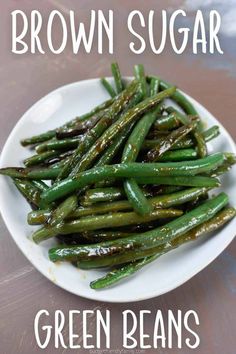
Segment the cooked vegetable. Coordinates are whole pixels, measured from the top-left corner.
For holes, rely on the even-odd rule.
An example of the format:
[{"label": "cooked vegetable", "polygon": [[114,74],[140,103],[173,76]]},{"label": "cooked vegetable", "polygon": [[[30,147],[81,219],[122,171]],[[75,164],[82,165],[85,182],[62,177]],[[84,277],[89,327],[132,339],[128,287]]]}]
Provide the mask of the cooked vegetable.
[{"label": "cooked vegetable", "polygon": [[98,122],[84,137],[82,142],[75,151],[70,160],[64,167],[58,176],[57,180],[61,180],[66,177],[70,174],[75,174],[75,169],[77,165],[82,157],[90,148],[97,140],[107,129],[112,123],[119,113],[126,105],[135,93],[137,89],[138,83],[135,81],[128,86],[126,90],[123,91],[117,99],[103,116]]},{"label": "cooked vegetable", "polygon": [[180,216],[183,212],[181,210],[173,209],[157,209],[145,216],[141,216],[134,212],[108,214],[106,215],[94,216],[83,218],[69,222],[66,222],[55,227],[46,227],[39,230],[34,233],[32,237],[34,242],[38,243],[59,234],[67,234],[76,233],[81,231],[102,229],[105,228],[110,228],[145,223],[153,220]]},{"label": "cooked vegetable", "polygon": [[101,82],[104,87],[112,98],[114,98],[116,96],[116,92],[115,91],[111,85],[105,78],[101,78]]},{"label": "cooked vegetable", "polygon": [[191,230],[195,227],[210,219],[228,203],[228,198],[225,193],[221,193],[216,197],[212,198],[200,206],[170,222],[163,226],[145,233],[123,238],[117,240],[104,242],[99,244],[82,246],[72,246],[70,247],[60,246],[49,250],[49,258],[53,261],[65,260],[76,261],[91,261],[94,267],[97,264],[104,266],[124,263],[133,260],[139,259],[145,257],[145,251],[152,250],[159,246],[172,241],[176,238]]},{"label": "cooked vegetable", "polygon": [[107,178],[128,178],[126,177],[134,178],[137,176],[141,177],[168,176],[190,176],[211,171],[215,169],[223,163],[224,159],[223,154],[217,153],[202,159],[190,161],[163,163],[147,163],[149,164],[135,163],[119,164],[108,166],[96,167],[81,173],[73,177],[65,179],[59,183],[55,184],[42,194],[42,204],[46,203],[47,204],[52,202],[76,191],[88,185]]},{"label": "cooked vegetable", "polygon": [[218,213],[218,214],[208,221],[204,223],[183,235],[171,242],[167,245],[159,247],[154,255],[135,261],[116,269],[109,272],[105,276],[94,281],[90,283],[91,289],[100,289],[105,288],[111,286],[120,281],[130,276],[135,273],[141,269],[146,265],[154,261],[162,255],[166,253],[187,242],[195,240],[201,236],[216,230],[221,227],[230,220],[236,215],[236,210],[233,208],[226,208]]},{"label": "cooked vegetable", "polygon": [[[148,199],[149,204],[151,205],[153,209],[160,208],[168,208],[174,206],[181,205],[189,201],[193,200],[207,192],[208,188],[190,188],[170,194],[156,196]],[[127,211],[133,209],[132,205],[129,201],[125,200],[116,201],[109,203],[104,202],[96,204],[97,200],[95,193],[95,199],[93,195],[92,201],[96,201],[95,204],[88,207],[84,207],[80,206],[73,212],[68,216],[68,219],[76,219],[82,216],[85,216],[97,214],[113,213],[119,211]],[[33,211],[28,214],[28,223],[34,225],[34,224],[38,225],[43,224],[47,222],[50,216],[50,210],[41,210],[39,211]],[[122,189],[118,189],[119,197],[125,196],[125,193],[121,194]],[[99,201],[106,200],[103,195],[105,193],[102,193],[103,199],[100,197]],[[105,192],[106,199],[107,197]]]},{"label": "cooked vegetable", "polygon": [[[10,177],[17,188],[32,208],[27,217],[28,225],[41,225],[32,235],[32,240],[37,243],[52,238],[59,244],[49,250],[50,261],[68,261],[83,269],[107,267],[116,267],[104,276],[89,285],[94,289],[102,289],[115,284],[133,274],[162,255],[189,241],[194,240],[202,235],[218,229],[235,216],[235,209],[227,206],[229,197],[224,193],[218,194],[211,190],[221,186],[221,176],[229,171],[236,162],[236,156],[229,152],[223,152],[208,154],[207,143],[221,134],[217,125],[204,130],[201,118],[187,96],[170,84],[155,76],[147,76],[142,64],[134,66],[134,81],[123,80],[117,63],[112,63],[111,68],[113,80],[101,79],[101,84],[112,97],[82,116],[76,117],[59,127],[21,141],[22,146],[32,145],[30,149],[35,151],[24,161],[25,167],[8,167],[0,169],[0,174]],[[208,193],[215,196],[210,198]]]},{"label": "cooked vegetable", "polygon": [[122,92],[123,88],[122,78],[121,75],[119,67],[117,63],[112,63],[111,65],[111,69],[114,79],[117,93],[118,93]]}]

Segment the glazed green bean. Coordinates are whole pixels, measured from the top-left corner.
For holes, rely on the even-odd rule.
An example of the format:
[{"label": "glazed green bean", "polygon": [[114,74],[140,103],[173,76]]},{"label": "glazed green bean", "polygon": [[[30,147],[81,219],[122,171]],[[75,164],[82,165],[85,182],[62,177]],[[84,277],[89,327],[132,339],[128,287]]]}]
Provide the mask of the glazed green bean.
[{"label": "glazed green bean", "polygon": [[81,231],[94,230],[106,228],[120,227],[121,226],[132,225],[149,222],[153,220],[169,218],[177,217],[183,214],[182,210],[174,209],[157,209],[147,215],[141,216],[134,212],[118,213],[95,216],[86,217],[76,220],[59,224],[54,227],[44,227],[33,234],[32,238],[36,244],[50,238],[58,234],[67,234],[76,233]]},{"label": "glazed green bean", "polygon": [[134,74],[136,79],[140,81],[141,84],[140,89],[141,93],[143,98],[147,97],[147,86],[145,74],[143,65],[139,64],[134,66]]},{"label": "glazed green bean", "polygon": [[43,142],[49,140],[54,137],[55,137],[56,133],[56,131],[54,130],[52,130],[45,133],[39,134],[41,135],[34,136],[30,138],[27,138],[21,141],[21,145],[24,146],[32,145],[35,144]]},{"label": "glazed green bean", "polygon": [[150,84],[150,96],[152,96],[158,93],[159,91],[159,80],[156,78],[152,78]]},{"label": "glazed green bean", "polygon": [[47,151],[54,150],[69,150],[77,147],[80,142],[82,139],[82,137],[80,135],[79,137],[63,139],[58,140],[55,138],[45,143],[38,145],[35,150],[39,154],[41,154]]},{"label": "glazed green bean", "polygon": [[31,181],[34,186],[38,188],[41,192],[46,191],[48,189],[48,185],[44,182],[40,180],[35,180]]},{"label": "glazed green bean", "polygon": [[14,185],[16,186],[19,191],[27,201],[33,208],[38,207],[40,202],[40,196],[41,192],[31,181],[23,180],[15,178],[13,181]]},{"label": "glazed green bean", "polygon": [[[205,141],[202,133],[200,129],[200,122],[197,122],[196,129],[194,129],[193,134],[192,133],[194,139],[196,140],[197,145],[196,149],[197,148],[198,155],[199,157],[203,157],[206,156],[207,152],[207,149]],[[190,121],[189,118],[178,111],[171,107],[169,107],[166,109],[168,113],[172,113],[176,114],[177,119],[179,119],[182,123],[183,124],[189,124]]]},{"label": "glazed green bean", "polygon": [[175,88],[173,87],[160,93],[141,102],[134,107],[129,110],[112,124],[94,143],[91,148],[87,151],[79,162],[75,167],[70,175],[73,176],[79,172],[83,171],[91,167],[92,164],[104,150],[109,147],[113,140],[120,132],[139,118],[143,114],[157,105],[161,101],[165,98],[169,97],[175,92]]},{"label": "glazed green bean", "polygon": [[[148,201],[154,209],[159,208],[168,208],[174,206],[181,205],[188,202],[193,200],[200,196],[204,195],[209,188],[190,188],[182,191],[173,193],[168,195],[162,195],[149,198]],[[132,210],[133,208],[129,201],[123,200],[109,203],[102,202],[97,205],[92,205],[88,207],[79,207],[66,218],[69,219],[77,219],[81,217],[91,215],[98,214],[102,214],[120,211],[125,211]],[[43,210],[36,212],[34,211],[28,214],[28,220],[29,224],[34,225],[39,225],[47,222],[50,216],[49,210]]]},{"label": "glazed green bean", "polygon": [[146,265],[154,261],[162,255],[185,243],[198,239],[199,237],[214,231],[221,227],[235,216],[236,212],[234,208],[226,208],[216,214],[213,218],[206,222],[200,225],[166,245],[157,248],[152,256],[146,257],[137,261],[132,262],[128,264],[124,265],[120,268],[113,270],[108,273],[103,277],[91,282],[90,285],[92,289],[99,289],[106,288],[113,285],[122,280],[130,276],[135,273]]},{"label": "glazed green bean", "polygon": [[[203,136],[205,140],[205,142],[208,142],[215,138],[219,135],[219,128],[218,126],[214,126],[210,128],[203,132]],[[184,149],[192,147],[195,145],[193,139],[191,138],[186,138],[181,141],[177,142],[172,148],[173,149]],[[145,150],[154,148],[159,142],[161,140],[159,139],[155,140],[145,140],[143,145],[142,148],[143,149]]]},{"label": "glazed green bean", "polygon": [[[98,164],[101,166],[102,166],[102,164],[108,163],[110,159],[112,159],[117,150],[117,145],[119,144],[117,144],[111,148],[105,156],[103,156],[103,160],[102,161],[100,160]],[[127,109],[130,104],[131,106],[139,102],[140,99],[140,95],[138,93],[137,95],[130,99],[130,100],[125,109]],[[78,165],[78,169],[82,170],[87,166],[83,166],[83,162],[87,163],[87,157],[90,153],[90,149],[88,152],[88,154],[85,154],[84,159],[83,157]],[[129,132],[130,128],[131,127],[133,123],[130,124],[130,125],[126,127],[124,132],[122,133],[125,135]],[[75,172],[77,168],[77,166],[76,164],[73,170],[72,170],[71,174],[72,176]],[[92,139],[95,135],[92,131]],[[125,90],[125,95],[123,96],[127,95],[127,93]],[[65,165],[65,169],[67,168]],[[123,140],[123,136],[122,139],[120,140]],[[75,157],[78,158],[78,157],[79,156]],[[62,173],[63,175],[63,170]]]},{"label": "glazed green bean", "polygon": [[160,109],[160,105],[152,112],[147,114],[137,123],[130,136],[126,144],[123,152],[122,161],[123,163],[135,161],[138,155],[140,149],[147,134],[156,118],[156,114]]},{"label": "glazed green bean", "polygon": [[210,187],[212,188],[221,186],[219,180],[213,177],[197,176],[191,176],[191,179],[187,176],[175,176],[167,177],[169,176],[163,177],[154,176],[152,177],[136,177],[136,181],[140,184],[144,184],[165,185],[180,186],[201,187]]},{"label": "glazed green bean", "polygon": [[27,223],[30,225],[39,225],[46,224],[50,218],[51,216],[51,210],[47,210],[45,209],[43,210],[35,210],[31,212],[28,213],[27,218]]},{"label": "glazed green bean", "polygon": [[[95,165],[95,167],[103,166],[111,163],[112,161],[120,150],[124,142],[126,141],[129,134],[133,127],[133,123],[121,132],[114,140],[112,144],[108,147],[104,153],[100,158]],[[107,181],[106,179],[95,184],[96,189],[97,188],[106,186],[107,184],[112,185],[114,185],[113,184],[112,180]]]},{"label": "glazed green bean", "polygon": [[87,206],[87,204],[91,204],[99,202],[110,201],[118,200],[125,196],[125,192],[124,192],[123,188],[117,187],[107,187],[103,188],[98,188],[88,189],[85,194],[82,200]]},{"label": "glazed green bean", "polygon": [[86,120],[80,121],[76,118],[74,123],[71,127],[67,127],[63,129],[61,128],[56,131],[56,138],[60,140],[61,139],[71,138],[85,133],[87,130],[92,129],[108,110],[108,106],[96,113],[88,119]]},{"label": "glazed green bean", "polygon": [[153,128],[159,131],[171,130],[179,127],[180,125],[180,123],[175,114],[170,114],[166,116],[158,116],[156,122],[154,123]]},{"label": "glazed green bean", "polygon": [[95,146],[95,142],[100,141],[99,137],[103,136],[103,134],[112,123],[119,113],[126,105],[136,92],[138,85],[137,81],[133,81],[120,95],[110,108],[106,113],[90,131],[84,136],[83,140],[75,151],[70,160],[69,163],[64,166],[60,174],[57,179],[59,181],[65,178],[72,173],[74,174],[77,169],[77,165],[80,161],[83,155],[85,155],[87,151],[90,151],[91,146]]},{"label": "glazed green bean", "polygon": [[57,151],[51,150],[53,151],[48,151],[41,154],[34,155],[24,160],[24,163],[26,167],[31,167],[36,165],[40,165],[42,163],[46,163],[44,162],[48,161],[54,157],[58,156],[58,151]]},{"label": "glazed green bean", "polygon": [[63,244],[81,244],[81,242],[87,243],[94,243],[101,242],[113,239],[113,240],[128,236],[132,234],[131,232],[125,231],[121,231],[118,229],[109,230],[105,229],[107,230],[100,230],[81,232],[77,234],[63,235],[56,236],[61,240]]},{"label": "glazed green bean", "polygon": [[117,63],[112,63],[111,66],[111,70],[113,75],[116,88],[117,93],[121,93],[123,89],[123,85],[121,76],[119,67]]},{"label": "glazed green bean", "polygon": [[[150,113],[145,115],[136,125],[131,134],[124,148],[122,158],[122,163],[130,162],[135,161],[137,157],[142,145],[144,140],[150,129],[156,119],[156,115],[160,110],[160,104],[154,111]],[[133,206],[134,210],[142,215],[150,213],[151,208],[145,196],[135,180],[135,179],[124,180],[124,189],[128,199]]]},{"label": "glazed green bean", "polygon": [[133,206],[134,209],[138,214],[143,215],[149,214],[152,210],[151,206],[148,202],[148,201],[141,189],[134,178],[131,178],[125,181],[124,182],[124,189],[127,197],[130,202]]},{"label": "glazed green bean", "polygon": [[100,79],[100,80],[103,86],[111,97],[114,98],[116,95],[116,93],[112,86],[108,81],[107,79],[103,78]]},{"label": "glazed green bean", "polygon": [[143,251],[150,249],[155,249],[156,247],[172,241],[178,237],[191,230],[195,227],[210,219],[228,203],[228,196],[224,193],[220,193],[219,195],[207,201],[198,207],[194,209],[161,227],[144,233],[112,241],[108,241],[101,243],[92,245],[65,247],[57,247],[49,250],[49,257],[51,261],[67,260],[72,261],[82,261],[90,263],[90,259],[92,264],[106,265],[121,264],[133,260],[143,258]]},{"label": "glazed green bean", "polygon": [[[62,197],[72,193],[88,185],[107,178],[126,178],[139,176],[142,177],[165,176],[191,176],[214,170],[224,162],[224,158],[223,154],[218,153],[209,156],[205,158],[194,161],[193,160],[189,161],[164,163],[150,163],[146,164],[138,163],[118,164],[110,166],[109,165],[100,167],[96,167],[87,171],[80,173],[74,177],[68,178],[60,182],[55,184],[42,194],[42,208],[45,202],[47,204]],[[0,174],[2,171],[0,168]]]},{"label": "glazed green bean", "polygon": [[0,169],[0,174],[8,176],[14,178],[40,180],[49,180],[56,179],[56,178],[61,170],[61,168],[60,167],[54,168],[53,167],[49,168],[41,167],[43,168],[26,168],[10,167],[8,168],[4,168]]},{"label": "glazed green bean", "polygon": [[169,151],[164,152],[157,160],[162,162],[165,161],[181,161],[195,159],[197,158],[197,153],[195,149],[188,148],[190,149],[184,149]]},{"label": "glazed green bean", "polygon": [[60,204],[52,214],[51,218],[50,223],[51,226],[55,226],[60,223],[64,221],[67,217],[75,211],[78,205],[77,195],[73,195]]},{"label": "glazed green bean", "polygon": [[160,157],[166,152],[171,149],[174,145],[180,141],[195,128],[195,124],[188,124],[190,125],[185,125],[173,131],[166,137],[164,137],[160,139],[158,144],[151,150],[147,153],[147,157],[149,161],[156,161]]},{"label": "glazed green bean", "polygon": [[161,185],[160,188],[160,195],[174,193],[180,191],[182,191],[185,187],[186,186],[167,185]]},{"label": "glazed green bean", "polygon": [[120,133],[113,142],[107,149],[104,154],[103,154],[95,165],[97,167],[106,165],[111,163],[113,158],[115,157],[117,153],[120,149],[124,142],[126,141],[129,134],[133,127],[133,124],[132,124],[129,126]]}]

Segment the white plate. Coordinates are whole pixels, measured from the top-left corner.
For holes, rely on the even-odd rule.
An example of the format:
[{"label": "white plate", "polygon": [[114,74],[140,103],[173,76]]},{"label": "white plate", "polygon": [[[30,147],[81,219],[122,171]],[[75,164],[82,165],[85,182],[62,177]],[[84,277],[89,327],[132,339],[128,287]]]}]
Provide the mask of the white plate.
[{"label": "white plate", "polygon": [[[27,225],[26,216],[30,209],[11,182],[9,178],[1,176],[0,181],[0,207],[3,218],[15,242],[28,259],[39,271],[56,284],[72,293],[91,299],[110,302],[127,302],[148,299],[165,293],[184,283],[204,268],[218,256],[232,240],[235,234],[236,224],[236,218],[227,224],[223,229],[212,237],[206,237],[181,247],[167,254],[146,267],[134,276],[116,286],[105,290],[97,291],[90,289],[89,283],[105,273],[101,271],[86,271],[78,270],[68,263],[53,264],[47,257],[48,249],[56,242],[51,240],[36,246],[29,238],[32,232],[33,228]],[[20,146],[19,141],[24,138],[58,126],[77,115],[85,113],[98,104],[108,98],[98,79],[94,79],[74,83],[57,89],[40,100],[23,115],[11,133],[3,149],[0,163],[1,167],[21,165],[23,159],[30,155],[30,151]],[[188,97],[194,105],[209,127],[215,124],[220,125],[221,135],[212,142],[208,144],[210,152],[223,151],[231,151],[236,153],[235,145],[229,134],[217,120],[202,106],[192,98]],[[236,194],[235,182],[236,178],[236,168],[222,178],[222,189],[229,195],[231,204],[235,206]]]}]

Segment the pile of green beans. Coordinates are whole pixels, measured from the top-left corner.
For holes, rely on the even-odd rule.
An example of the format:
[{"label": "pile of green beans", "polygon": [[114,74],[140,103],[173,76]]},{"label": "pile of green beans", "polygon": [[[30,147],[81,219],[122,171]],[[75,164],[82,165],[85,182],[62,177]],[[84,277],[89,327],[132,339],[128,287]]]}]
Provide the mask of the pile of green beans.
[{"label": "pile of green beans", "polygon": [[[32,208],[26,219],[29,225],[39,225],[39,229],[32,234],[32,242],[39,243],[53,237],[57,245],[48,251],[51,262],[62,261],[72,262],[73,266],[88,270],[94,268],[115,267],[101,278],[93,281],[90,285],[92,289],[101,289],[109,287],[125,279],[166,253],[186,243],[218,229],[235,216],[236,210],[228,205],[228,196],[222,192],[211,197],[207,194],[221,185],[221,176],[230,170],[236,162],[236,156],[228,152],[220,152],[209,155],[207,149],[208,142],[220,135],[219,126],[213,126],[204,130],[201,118],[192,103],[174,86],[155,76],[146,76],[143,65],[134,65],[134,80],[128,83],[122,78],[118,63],[111,63],[112,79],[101,78],[100,83],[111,97],[85,114],[72,119],[60,127],[20,141],[23,147],[29,146],[35,152],[23,162],[25,167],[7,167],[0,169],[0,174],[10,177],[14,185]],[[167,97],[172,103],[167,108],[165,104]]]}]

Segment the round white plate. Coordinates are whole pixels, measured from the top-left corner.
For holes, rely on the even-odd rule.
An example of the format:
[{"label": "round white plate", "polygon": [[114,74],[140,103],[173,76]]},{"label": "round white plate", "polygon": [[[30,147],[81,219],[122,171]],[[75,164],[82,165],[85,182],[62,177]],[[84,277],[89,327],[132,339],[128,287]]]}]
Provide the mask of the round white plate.
[{"label": "round white plate", "polygon": [[[49,261],[47,254],[50,247],[55,244],[55,240],[50,240],[39,245],[34,244],[29,238],[35,228],[27,225],[26,218],[30,208],[13,185],[9,178],[0,176],[0,211],[10,233],[18,246],[31,263],[44,275],[56,284],[72,293],[91,299],[110,302],[126,302],[143,300],[163,294],[179,286],[188,280],[204,268],[220,254],[234,238],[236,227],[236,218],[229,223],[219,232],[212,237],[204,237],[170,252],[146,267],[133,276],[113,287],[105,290],[97,291],[90,289],[89,282],[103,275],[105,271],[87,271],[79,270],[68,263],[55,264]],[[23,159],[33,153],[20,146],[19,141],[23,138],[40,133],[58,126],[80,114],[84,113],[108,98],[107,94],[97,78],[67,85],[52,92],[40,100],[23,115],[11,133],[3,149],[0,162],[1,167],[21,165]],[[221,135],[216,139],[208,144],[210,153],[220,151],[231,151],[236,153],[235,144],[226,130],[206,109],[193,99],[187,96],[196,108],[208,127],[216,124],[220,126]],[[222,178],[222,189],[229,195],[231,204],[235,206],[236,194],[236,169],[234,168]]]}]

